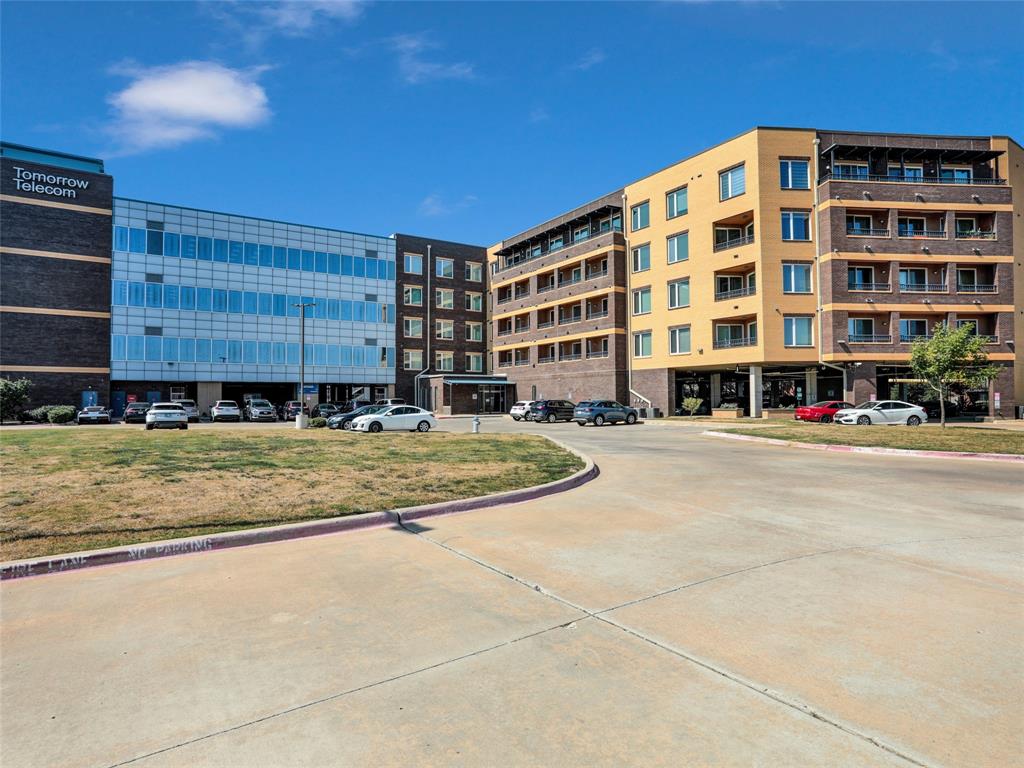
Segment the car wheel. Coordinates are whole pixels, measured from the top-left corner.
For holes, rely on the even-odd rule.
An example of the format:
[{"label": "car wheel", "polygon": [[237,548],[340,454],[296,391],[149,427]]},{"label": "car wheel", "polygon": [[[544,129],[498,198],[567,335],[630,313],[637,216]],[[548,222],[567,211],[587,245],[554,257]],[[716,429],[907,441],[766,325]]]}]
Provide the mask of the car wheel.
[{"label": "car wheel", "polygon": [[549,423],[555,423],[557,420],[556,414],[552,413],[550,414],[549,414],[546,420]]},{"label": "car wheel", "polygon": [[148,422],[145,426],[146,429],[148,430],[152,430],[154,427],[154,425],[149,423]]},{"label": "car wheel", "polygon": [[369,425],[369,431],[374,433],[378,433],[382,431],[382,425],[378,422],[374,422]]},{"label": "car wheel", "polygon": [[598,414],[594,419],[594,424],[599,427],[604,425],[606,419],[602,415]]},{"label": "car wheel", "polygon": [[189,428],[188,423],[187,423],[180,425],[179,429],[180,428],[182,430],[186,430]]},{"label": "car wheel", "polygon": [[909,426],[915,427],[921,425],[921,418],[915,415],[913,415],[908,418],[907,423],[908,427]]},{"label": "car wheel", "polygon": [[625,421],[627,425],[632,425],[636,423],[637,419],[636,414],[628,413],[626,417]]},{"label": "car wheel", "polygon": [[577,421],[577,424],[581,427],[587,426],[586,425],[587,421]]},{"label": "car wheel", "polygon": [[829,415],[825,414],[820,417],[819,422],[819,423],[826,424],[831,422],[833,418]]},{"label": "car wheel", "polygon": [[517,422],[521,420],[521,417],[513,415],[512,417],[514,421],[518,421]]},{"label": "car wheel", "polygon": [[420,422],[417,426],[417,431],[424,433],[428,432],[430,429],[430,425],[428,421],[425,420]]},{"label": "car wheel", "polygon": [[870,417],[866,415],[862,415],[857,418],[857,424],[862,426],[867,425],[871,425],[871,421]]}]

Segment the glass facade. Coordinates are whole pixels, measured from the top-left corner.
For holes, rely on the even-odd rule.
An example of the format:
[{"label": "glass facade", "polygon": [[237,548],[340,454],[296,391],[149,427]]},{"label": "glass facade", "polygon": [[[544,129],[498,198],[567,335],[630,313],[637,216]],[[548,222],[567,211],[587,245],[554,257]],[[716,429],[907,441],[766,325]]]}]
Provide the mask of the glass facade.
[{"label": "glass facade", "polygon": [[[111,379],[129,381],[298,382],[300,358],[305,360],[307,383],[386,385],[395,381],[395,252],[394,239],[116,198],[114,202],[111,303]],[[295,304],[312,302],[305,312],[306,347],[300,352],[300,310]]]}]

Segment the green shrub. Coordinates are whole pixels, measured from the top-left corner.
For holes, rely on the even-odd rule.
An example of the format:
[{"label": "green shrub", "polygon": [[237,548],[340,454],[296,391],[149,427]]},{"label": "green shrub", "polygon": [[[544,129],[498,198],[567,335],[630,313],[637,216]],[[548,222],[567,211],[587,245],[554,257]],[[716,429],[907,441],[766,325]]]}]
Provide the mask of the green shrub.
[{"label": "green shrub", "polygon": [[74,420],[77,414],[76,410],[73,406],[61,405],[59,406],[50,406],[47,416],[50,423],[57,424],[61,424],[68,423]]},{"label": "green shrub", "polygon": [[26,378],[16,379],[0,378],[0,421],[14,420],[20,416],[27,401],[32,382]]},{"label": "green shrub", "polygon": [[49,411],[58,406],[50,405],[42,405],[44,406],[39,406],[27,412],[29,420],[41,423],[48,422],[48,417]]},{"label": "green shrub", "polygon": [[687,397],[682,402],[682,408],[684,409],[692,416],[700,409],[703,403],[703,399],[696,397]]},{"label": "green shrub", "polygon": [[327,423],[326,418],[318,417],[309,420],[308,425],[311,428],[321,428],[326,427]]}]

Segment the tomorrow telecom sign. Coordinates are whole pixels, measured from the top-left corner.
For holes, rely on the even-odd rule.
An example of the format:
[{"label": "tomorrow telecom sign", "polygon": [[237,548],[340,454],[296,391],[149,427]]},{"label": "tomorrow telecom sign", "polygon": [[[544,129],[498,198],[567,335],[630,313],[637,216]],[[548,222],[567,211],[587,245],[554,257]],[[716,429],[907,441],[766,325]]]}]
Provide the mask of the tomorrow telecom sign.
[{"label": "tomorrow telecom sign", "polygon": [[15,174],[15,184],[18,191],[30,192],[65,198],[77,198],[79,189],[86,190],[91,182],[81,179],[32,171],[14,165]]}]

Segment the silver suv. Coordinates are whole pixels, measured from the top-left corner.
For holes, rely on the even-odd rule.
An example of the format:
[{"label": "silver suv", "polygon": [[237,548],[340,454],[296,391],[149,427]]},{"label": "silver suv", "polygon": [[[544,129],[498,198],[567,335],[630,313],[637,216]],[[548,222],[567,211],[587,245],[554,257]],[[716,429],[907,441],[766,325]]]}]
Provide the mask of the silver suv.
[{"label": "silver suv", "polygon": [[264,399],[252,399],[246,402],[244,417],[248,421],[277,421],[277,414],[272,404],[268,401]]},{"label": "silver suv", "polygon": [[146,411],[146,429],[188,429],[188,416],[184,407],[178,402],[166,402],[162,403],[155,403]]},{"label": "silver suv", "polygon": [[193,423],[198,423],[200,420],[200,414],[195,401],[190,399],[183,399],[173,401],[181,406],[187,414],[188,422]]}]

